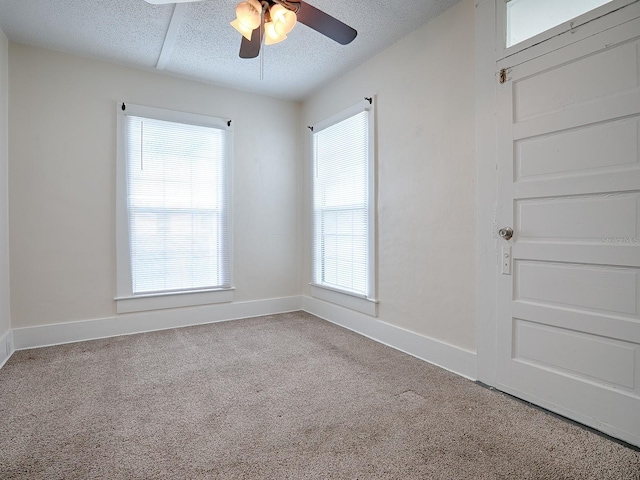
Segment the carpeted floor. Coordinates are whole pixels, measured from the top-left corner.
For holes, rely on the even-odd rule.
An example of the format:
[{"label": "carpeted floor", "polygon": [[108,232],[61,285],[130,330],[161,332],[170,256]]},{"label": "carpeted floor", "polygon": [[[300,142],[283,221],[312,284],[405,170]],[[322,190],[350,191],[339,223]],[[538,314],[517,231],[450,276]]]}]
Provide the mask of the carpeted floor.
[{"label": "carpeted floor", "polygon": [[640,479],[640,453],[460,377],[304,313],[293,313],[16,352],[0,372],[0,479],[363,479]]}]

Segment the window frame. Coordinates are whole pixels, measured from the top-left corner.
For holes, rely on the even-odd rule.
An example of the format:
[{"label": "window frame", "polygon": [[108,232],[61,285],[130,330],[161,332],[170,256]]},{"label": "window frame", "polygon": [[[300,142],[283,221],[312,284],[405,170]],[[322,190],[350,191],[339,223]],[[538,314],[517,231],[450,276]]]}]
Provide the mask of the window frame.
[{"label": "window frame", "polygon": [[[310,133],[309,151],[311,179],[311,277],[311,296],[333,303],[376,317],[378,313],[377,284],[377,173],[375,97],[370,100],[366,99],[314,125]],[[367,166],[368,170],[367,201],[367,294],[363,295],[331,286],[317,283],[315,269],[316,261],[314,257],[315,227],[315,213],[314,208],[315,188],[314,173],[316,169],[316,158],[313,149],[313,135],[342,121],[365,111],[368,115],[368,153]]]},{"label": "window frame", "polygon": [[[547,45],[548,40],[574,30],[594,20],[634,3],[639,0],[616,0],[596,8],[570,20],[562,23],[514,45],[506,47],[508,25],[507,24],[507,3],[511,0],[496,0],[496,61],[503,60],[517,54],[517,60],[514,64],[518,64],[541,55],[559,47],[555,45]],[[568,44],[580,39],[578,34],[573,38],[565,38],[562,44]]]},{"label": "window frame", "polygon": [[[233,271],[233,231],[232,216],[233,194],[232,184],[233,172],[233,129],[229,121],[222,118],[131,104],[117,103],[117,143],[116,176],[116,262],[117,296],[115,297],[117,313],[127,313],[161,309],[229,302],[233,301],[234,282]],[[225,166],[225,183],[228,188],[228,203],[226,211],[229,234],[230,287],[206,289],[137,294],[133,294],[129,229],[129,217],[127,197],[128,192],[126,142],[126,116],[134,116],[164,121],[222,129],[228,132],[229,137],[226,145]]]}]

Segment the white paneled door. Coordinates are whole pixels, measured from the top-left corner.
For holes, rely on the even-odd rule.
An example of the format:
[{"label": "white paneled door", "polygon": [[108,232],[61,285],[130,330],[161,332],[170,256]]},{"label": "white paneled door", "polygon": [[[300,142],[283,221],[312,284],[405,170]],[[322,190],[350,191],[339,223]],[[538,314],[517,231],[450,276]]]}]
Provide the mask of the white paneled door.
[{"label": "white paneled door", "polygon": [[506,81],[497,87],[498,109],[498,227],[513,228],[512,239],[498,238],[498,249],[502,264],[498,281],[498,316],[497,387],[515,395],[631,443],[640,446],[640,17],[629,20],[507,70]]}]

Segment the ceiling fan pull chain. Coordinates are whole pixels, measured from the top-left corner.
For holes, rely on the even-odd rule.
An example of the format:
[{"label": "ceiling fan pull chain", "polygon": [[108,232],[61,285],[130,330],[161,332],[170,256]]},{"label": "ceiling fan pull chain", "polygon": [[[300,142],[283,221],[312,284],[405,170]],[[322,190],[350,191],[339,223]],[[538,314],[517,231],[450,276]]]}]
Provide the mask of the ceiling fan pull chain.
[{"label": "ceiling fan pull chain", "polygon": [[265,51],[264,44],[265,35],[264,34],[265,30],[264,25],[265,27],[266,16],[269,6],[268,2],[264,0],[262,2],[263,9],[261,13],[260,34],[261,47],[260,50],[260,81],[264,81],[264,49]]},{"label": "ceiling fan pull chain", "polygon": [[[260,80],[263,81],[264,79],[264,54],[265,48],[261,48],[260,53]],[[261,32],[261,39],[264,38],[264,16],[260,26]]]}]

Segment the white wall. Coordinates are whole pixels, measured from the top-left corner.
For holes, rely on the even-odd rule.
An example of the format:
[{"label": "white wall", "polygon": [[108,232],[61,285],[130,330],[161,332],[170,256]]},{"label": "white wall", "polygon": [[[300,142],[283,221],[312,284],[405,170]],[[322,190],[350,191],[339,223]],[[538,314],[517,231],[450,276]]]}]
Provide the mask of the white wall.
[{"label": "white wall", "polygon": [[115,316],[115,102],[122,101],[231,118],[235,121],[234,240],[236,302],[309,294],[310,268],[310,193],[306,125],[315,123],[369,96],[377,96],[379,192],[378,222],[379,320],[470,350],[475,350],[476,257],[475,196],[474,2],[466,0],[313,96],[301,107],[297,104],[99,62],[19,44],[10,44],[10,172],[11,308],[13,328],[26,327]]},{"label": "white wall", "polygon": [[9,45],[10,88],[9,169],[10,178],[11,306],[13,328],[110,317],[115,315],[114,297],[116,292],[115,217],[116,101],[125,102],[229,118],[234,121],[235,141],[233,221],[234,225],[234,276],[236,289],[234,302],[299,295],[298,158],[300,148],[295,133],[300,123],[300,104],[249,94],[18,44]]},{"label": "white wall", "polygon": [[[9,258],[8,205],[8,102],[9,72],[8,53],[9,43],[4,33],[0,29],[0,339],[11,328],[10,316]],[[5,346],[0,344],[0,358],[5,352]]]},{"label": "white wall", "polygon": [[[377,96],[378,196],[378,292],[380,320],[469,350],[475,350],[476,258],[476,216],[474,4],[472,0],[465,0],[434,20],[314,95],[303,104],[303,125],[311,125],[371,95]],[[311,248],[310,185],[307,179],[306,192],[303,289],[306,295],[311,294],[307,284],[311,278]],[[306,154],[304,168],[308,180],[310,160]]]}]

